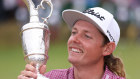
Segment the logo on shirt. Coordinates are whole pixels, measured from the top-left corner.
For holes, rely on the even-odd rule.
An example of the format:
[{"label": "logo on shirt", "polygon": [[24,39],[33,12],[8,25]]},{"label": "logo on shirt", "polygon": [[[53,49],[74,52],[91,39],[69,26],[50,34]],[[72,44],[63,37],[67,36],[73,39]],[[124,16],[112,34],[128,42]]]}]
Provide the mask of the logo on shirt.
[{"label": "logo on shirt", "polygon": [[87,10],[86,10],[82,13],[87,13],[95,16],[101,20],[101,21],[105,20],[104,16],[101,16],[98,11],[97,13],[93,10],[89,9]]}]

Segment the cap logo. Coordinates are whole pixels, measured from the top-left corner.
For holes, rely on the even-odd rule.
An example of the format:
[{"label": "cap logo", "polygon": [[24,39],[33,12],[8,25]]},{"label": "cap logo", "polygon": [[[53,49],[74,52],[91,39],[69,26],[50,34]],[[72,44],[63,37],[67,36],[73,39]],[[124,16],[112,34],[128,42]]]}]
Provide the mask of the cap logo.
[{"label": "cap logo", "polygon": [[107,29],[107,33],[108,33],[111,40],[113,40],[114,43],[115,41],[113,37],[109,31]]},{"label": "cap logo", "polygon": [[93,10],[89,9],[87,10],[86,10],[82,13],[87,13],[95,16],[101,20],[101,21],[105,20],[104,16],[101,16],[98,11],[97,13]]}]

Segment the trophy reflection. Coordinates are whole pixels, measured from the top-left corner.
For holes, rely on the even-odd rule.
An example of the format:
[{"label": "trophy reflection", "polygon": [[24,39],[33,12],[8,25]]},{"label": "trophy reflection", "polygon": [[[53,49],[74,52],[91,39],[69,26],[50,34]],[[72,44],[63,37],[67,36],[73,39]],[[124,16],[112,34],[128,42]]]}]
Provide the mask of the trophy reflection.
[{"label": "trophy reflection", "polygon": [[[24,0],[25,4],[26,3],[30,13],[30,22],[26,24],[21,28],[22,44],[25,56],[24,58],[27,63],[33,63],[35,65],[37,72],[37,77],[38,75],[37,79],[49,79],[45,77],[39,73],[39,67],[44,64],[46,64],[48,57],[49,42],[50,38],[50,31],[48,26],[47,25],[47,21],[51,15],[53,10],[53,6],[51,2],[51,0]],[[50,12],[48,16],[49,17],[40,17],[39,12],[39,10],[44,10],[47,8],[43,7],[46,5],[50,6]]]}]

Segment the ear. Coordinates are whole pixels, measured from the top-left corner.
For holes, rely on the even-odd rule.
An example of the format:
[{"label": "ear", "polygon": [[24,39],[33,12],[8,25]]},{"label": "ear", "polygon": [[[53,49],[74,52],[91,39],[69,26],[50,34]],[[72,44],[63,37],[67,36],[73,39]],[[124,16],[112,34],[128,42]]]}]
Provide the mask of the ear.
[{"label": "ear", "polygon": [[103,55],[104,56],[106,56],[112,54],[116,47],[115,43],[114,42],[110,42],[108,43],[104,46]]}]

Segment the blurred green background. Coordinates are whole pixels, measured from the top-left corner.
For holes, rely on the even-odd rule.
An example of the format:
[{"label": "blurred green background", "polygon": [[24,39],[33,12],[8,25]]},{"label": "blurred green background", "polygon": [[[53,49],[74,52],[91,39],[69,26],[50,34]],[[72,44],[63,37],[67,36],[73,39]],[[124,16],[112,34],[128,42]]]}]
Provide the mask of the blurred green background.
[{"label": "blurred green background", "polygon": [[[140,0],[123,0],[122,5],[118,5],[121,0],[115,0],[119,2],[115,2],[111,0],[86,0],[88,5],[89,6],[87,6],[83,8],[79,7],[75,6],[77,0],[56,0],[52,0],[56,11],[59,10],[60,14],[54,13],[54,14],[49,22],[50,29],[52,34],[51,35],[51,39],[49,53],[49,59],[47,63],[47,71],[49,71],[53,69],[61,69],[68,68],[71,66],[67,60],[67,40],[70,34],[70,32],[67,27],[67,26],[62,20],[60,15],[61,15],[62,10],[69,8],[72,8],[80,10],[84,9],[89,7],[100,6],[109,10],[115,17],[119,23],[121,31],[121,36],[120,41],[114,53],[115,55],[119,57],[123,60],[127,77],[127,79],[140,79],[139,74],[140,68],[140,19],[138,19],[139,15],[136,14],[140,12],[140,6],[137,6],[139,1]],[[14,2],[15,1],[16,3],[13,9],[5,8],[3,7],[5,6],[0,5],[0,79],[16,79],[20,72],[24,69],[26,64],[24,60],[24,56],[22,47],[21,43],[20,30],[21,26],[28,22],[28,15],[27,10],[25,6],[22,2],[21,0],[1,0],[0,4],[4,3],[4,1],[6,1],[10,3],[4,5],[7,5],[11,3],[10,1]],[[77,3],[80,4],[77,6],[81,6],[83,7],[82,2],[81,4]],[[57,4],[59,3],[57,1],[61,1],[61,4]],[[123,6],[123,2],[126,6]],[[121,15],[118,15],[120,11]],[[89,4],[92,3],[94,4]]]}]

